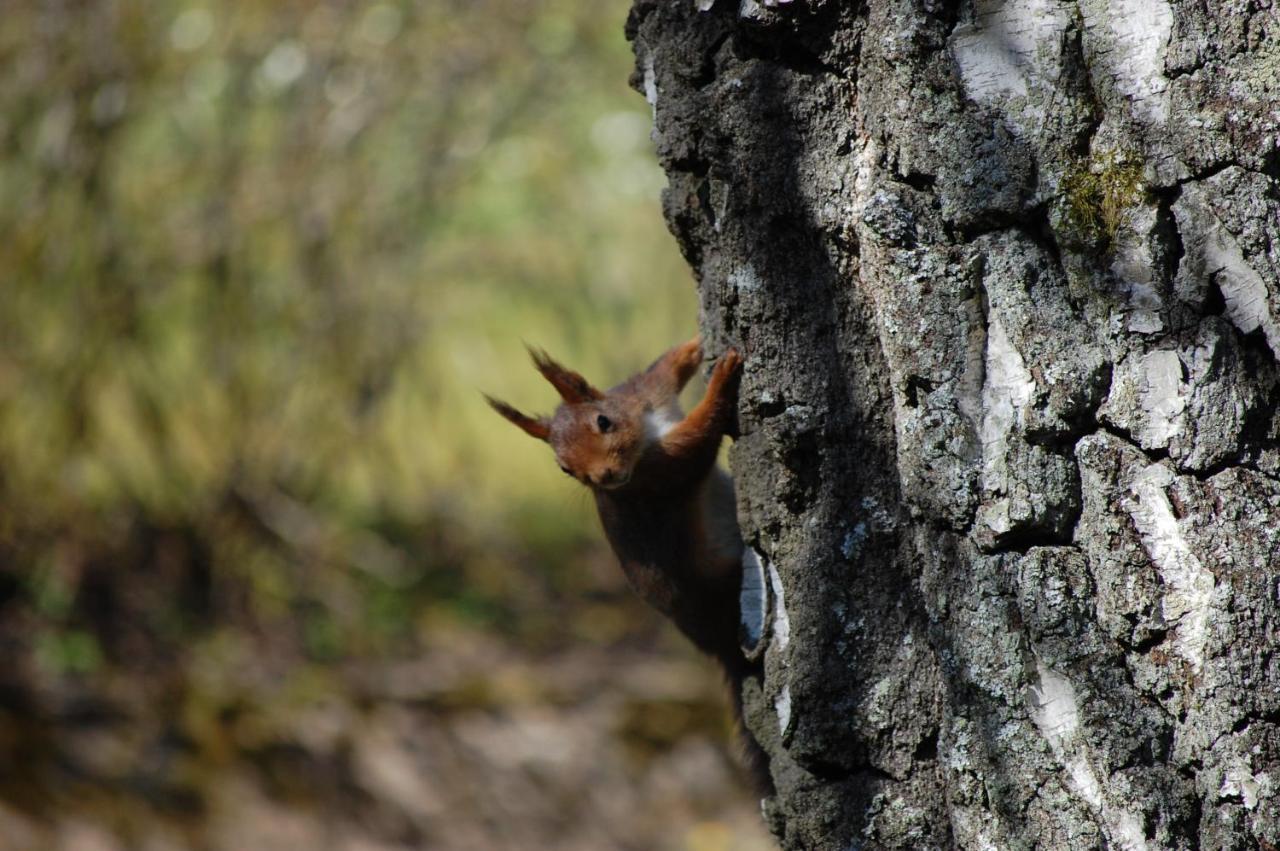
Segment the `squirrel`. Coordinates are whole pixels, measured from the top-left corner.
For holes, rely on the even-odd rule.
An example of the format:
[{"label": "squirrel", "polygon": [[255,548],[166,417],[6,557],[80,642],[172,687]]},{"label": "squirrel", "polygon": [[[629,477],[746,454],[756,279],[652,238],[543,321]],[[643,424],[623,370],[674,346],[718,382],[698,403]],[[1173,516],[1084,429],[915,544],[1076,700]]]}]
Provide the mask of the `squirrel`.
[{"label": "squirrel", "polygon": [[719,661],[730,682],[735,717],[748,769],[760,794],[772,793],[767,756],[742,723],[741,688],[744,678],[760,669],[746,659],[739,642],[740,604],[744,546],[738,526],[732,479],[714,463],[724,434],[736,437],[736,406],[743,357],[730,347],[713,367],[703,399],[685,417],[677,397],[704,359],[700,340],[696,338],[668,350],[645,370],[606,392],[598,391],[583,376],[556,363],[544,351],[529,349],[536,369],[557,389],[562,401],[551,417],[531,417],[498,400],[485,396],[495,411],[530,435],[551,445],[561,470],[587,486],[593,494],[605,534],[632,588],[649,604],[670,619],[701,650]]}]

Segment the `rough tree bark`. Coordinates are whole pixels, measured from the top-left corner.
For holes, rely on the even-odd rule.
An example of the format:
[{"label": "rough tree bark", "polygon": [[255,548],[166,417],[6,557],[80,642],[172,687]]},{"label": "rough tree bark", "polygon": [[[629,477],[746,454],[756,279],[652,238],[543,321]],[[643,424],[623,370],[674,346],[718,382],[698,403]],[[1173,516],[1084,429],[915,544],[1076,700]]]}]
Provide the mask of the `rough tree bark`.
[{"label": "rough tree bark", "polygon": [[699,281],[705,335],[745,351],[740,438],[731,452],[744,535],[759,555],[772,589],[763,678],[746,686],[747,723],[772,756],[777,792],[762,808],[784,848],[1157,849],[1280,848],[1280,655],[1277,651],[1280,530],[1280,180],[1280,5],[1264,0],[893,0],[760,5],[752,0],[636,0],[627,28],[638,56],[634,83],[654,106],[656,150],[669,177],[664,213]]}]

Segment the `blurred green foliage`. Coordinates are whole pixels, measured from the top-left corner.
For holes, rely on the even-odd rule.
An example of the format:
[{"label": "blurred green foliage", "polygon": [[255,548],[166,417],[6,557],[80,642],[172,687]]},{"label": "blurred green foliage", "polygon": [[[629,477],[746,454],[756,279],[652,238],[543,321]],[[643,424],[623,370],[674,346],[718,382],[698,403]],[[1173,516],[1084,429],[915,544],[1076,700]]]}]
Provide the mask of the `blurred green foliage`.
[{"label": "blurred green foliage", "polygon": [[587,497],[559,473],[549,453],[487,410],[481,389],[534,412],[549,409],[555,397],[528,366],[521,341],[542,345],[601,383],[613,383],[695,330],[696,307],[687,272],[661,222],[646,103],[625,87],[632,60],[621,31],[626,2],[486,0],[362,3],[243,0],[208,5],[138,1],[115,3],[8,3],[0,20],[0,416],[0,645],[57,674],[156,664],[192,646],[230,666],[258,653],[264,634],[317,661],[410,648],[460,622],[538,642],[618,631],[600,596],[598,533]]}]

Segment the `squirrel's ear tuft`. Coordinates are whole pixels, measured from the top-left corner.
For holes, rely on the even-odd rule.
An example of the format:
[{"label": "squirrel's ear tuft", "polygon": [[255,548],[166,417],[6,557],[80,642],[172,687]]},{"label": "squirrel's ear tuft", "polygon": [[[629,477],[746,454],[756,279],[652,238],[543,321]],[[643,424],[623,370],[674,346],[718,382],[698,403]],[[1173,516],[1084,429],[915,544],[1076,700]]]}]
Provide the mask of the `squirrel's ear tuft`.
[{"label": "squirrel's ear tuft", "polygon": [[491,407],[502,416],[530,435],[540,440],[549,441],[550,423],[544,418],[534,418],[524,414],[506,403],[493,398],[485,394],[485,398]]},{"label": "squirrel's ear tuft", "polygon": [[556,389],[564,401],[571,404],[602,399],[605,395],[593,386],[580,374],[562,366],[549,357],[545,351],[527,347],[536,368]]}]

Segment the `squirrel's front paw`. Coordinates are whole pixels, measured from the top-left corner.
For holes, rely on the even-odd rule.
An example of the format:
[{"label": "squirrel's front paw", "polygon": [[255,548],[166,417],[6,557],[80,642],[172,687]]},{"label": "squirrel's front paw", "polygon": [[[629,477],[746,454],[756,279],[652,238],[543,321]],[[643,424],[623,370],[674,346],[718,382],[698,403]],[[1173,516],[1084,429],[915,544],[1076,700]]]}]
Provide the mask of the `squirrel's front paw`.
[{"label": "squirrel's front paw", "polygon": [[735,348],[728,348],[720,358],[713,371],[713,379],[718,377],[722,380],[735,376],[742,370],[743,358]]},{"label": "squirrel's front paw", "polygon": [[701,364],[703,356],[703,351],[699,337],[696,337],[676,347],[674,355],[677,371],[690,376]]},{"label": "squirrel's front paw", "polygon": [[708,383],[708,394],[716,399],[721,411],[720,418],[722,432],[737,440],[739,434],[736,413],[738,390],[743,364],[743,357],[736,349],[730,348],[723,353],[714,368]]}]

